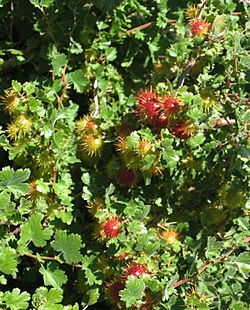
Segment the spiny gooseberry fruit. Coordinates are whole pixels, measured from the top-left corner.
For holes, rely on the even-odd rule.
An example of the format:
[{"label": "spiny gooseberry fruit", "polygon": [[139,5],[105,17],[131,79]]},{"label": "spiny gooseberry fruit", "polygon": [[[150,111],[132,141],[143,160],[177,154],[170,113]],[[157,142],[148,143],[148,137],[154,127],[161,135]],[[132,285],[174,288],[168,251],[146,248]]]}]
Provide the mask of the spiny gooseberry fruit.
[{"label": "spiny gooseberry fruit", "polygon": [[107,219],[106,221],[101,224],[102,229],[101,233],[103,238],[106,239],[110,239],[118,237],[118,236],[120,233],[120,227],[121,223],[119,218],[120,217],[116,216],[115,217]]},{"label": "spiny gooseberry fruit", "polygon": [[90,213],[94,216],[98,211],[104,207],[104,201],[100,198],[94,198],[93,200],[89,201],[86,207],[88,208]]},{"label": "spiny gooseberry fruit", "polygon": [[125,271],[124,278],[127,279],[129,275],[133,275],[134,277],[138,278],[144,274],[148,273],[147,272],[147,270],[145,266],[141,264],[140,264],[135,263],[127,267],[127,269]]},{"label": "spiny gooseberry fruit", "polygon": [[98,126],[95,120],[89,115],[85,115],[80,119],[76,121],[76,127],[77,133],[79,136],[83,136],[85,134],[97,134],[98,132]]},{"label": "spiny gooseberry fruit", "polygon": [[175,231],[171,230],[166,230],[168,231],[164,231],[162,234],[162,238],[166,241],[167,244],[171,244],[178,240],[178,235]]},{"label": "spiny gooseberry fruit", "polygon": [[197,305],[197,303],[202,304],[204,301],[208,296],[205,294],[200,295],[196,287],[193,287],[187,291],[186,295],[187,301],[187,305]]},{"label": "spiny gooseberry fruit", "polygon": [[148,155],[152,148],[152,144],[150,140],[149,140],[144,137],[140,139],[137,145],[136,149],[136,153],[139,157],[143,158],[147,155]]},{"label": "spiny gooseberry fruit", "polygon": [[111,282],[106,284],[106,291],[108,296],[111,300],[111,301],[116,303],[120,301],[120,299],[119,292],[125,288],[125,283],[121,281],[113,281]]},{"label": "spiny gooseberry fruit", "polygon": [[217,103],[217,97],[212,89],[209,88],[205,88],[200,91],[200,95],[203,100],[204,111],[207,112],[209,112],[210,108],[214,107]]},{"label": "spiny gooseberry fruit", "polygon": [[127,168],[122,168],[118,170],[117,175],[117,181],[120,186],[124,187],[128,187],[133,185],[136,184],[137,180],[137,175],[135,171],[131,169]]},{"label": "spiny gooseberry fruit", "polygon": [[122,153],[123,154],[127,153],[127,152],[131,151],[129,146],[127,142],[125,137],[121,137],[121,136],[118,138],[118,142],[115,144],[116,148],[117,151]]},{"label": "spiny gooseberry fruit", "polygon": [[8,124],[6,131],[8,136],[11,140],[17,140],[19,133],[19,129],[13,121],[12,123]]},{"label": "spiny gooseberry fruit", "polygon": [[81,148],[81,150],[86,152],[91,157],[99,155],[102,149],[103,145],[103,140],[101,136],[94,135],[92,134],[87,134],[89,135],[85,135],[82,139]]},{"label": "spiny gooseberry fruit", "polygon": [[[151,176],[155,175],[156,176],[163,175],[164,169],[164,167],[162,167],[159,165],[159,161],[160,160],[156,159],[152,166],[148,169],[145,171],[147,175]],[[143,168],[142,171],[144,171]]]},{"label": "spiny gooseberry fruit", "polygon": [[24,115],[20,115],[16,118],[15,122],[19,128],[21,134],[22,132],[23,134],[29,131],[32,127],[32,120],[26,116]]},{"label": "spiny gooseberry fruit", "polygon": [[21,94],[11,89],[9,90],[5,90],[5,95],[1,97],[0,96],[0,100],[4,103],[4,110],[8,112],[10,114],[14,114],[17,110],[18,105],[20,101],[25,99]]},{"label": "spiny gooseberry fruit", "polygon": [[190,26],[190,29],[193,36],[201,36],[199,37],[206,35],[208,33],[210,26],[210,24],[203,20],[197,19],[193,21]]},{"label": "spiny gooseberry fruit", "polygon": [[197,18],[197,17],[199,13],[199,8],[197,6],[193,6],[188,8],[187,8],[185,12],[185,14],[188,19],[192,19]]},{"label": "spiny gooseberry fruit", "polygon": [[8,125],[7,130],[6,129],[8,136],[11,138],[9,139],[15,140],[19,137],[24,135],[31,130],[33,124],[31,119],[24,115],[19,115],[12,123]]},{"label": "spiny gooseberry fruit", "polygon": [[195,129],[194,125],[187,120],[181,120],[177,122],[176,122],[172,128],[171,128],[170,132],[175,136],[180,139],[189,139],[192,135],[193,134]]},{"label": "spiny gooseberry fruit", "polygon": [[137,111],[140,116],[144,117],[150,121],[151,121],[159,116],[160,110],[160,102],[155,92],[148,90],[144,90],[146,91],[140,91],[139,95],[137,97]]},{"label": "spiny gooseberry fruit", "polygon": [[181,104],[179,100],[174,97],[168,96],[170,97],[165,98],[162,103],[163,110],[165,115],[169,118],[177,115],[177,114],[180,110],[182,104]]},{"label": "spiny gooseberry fruit", "polygon": [[152,125],[155,131],[158,132],[162,129],[165,128],[167,128],[169,124],[169,117],[167,117],[167,116],[164,112],[163,110],[159,116],[159,117],[155,119],[152,123]]}]

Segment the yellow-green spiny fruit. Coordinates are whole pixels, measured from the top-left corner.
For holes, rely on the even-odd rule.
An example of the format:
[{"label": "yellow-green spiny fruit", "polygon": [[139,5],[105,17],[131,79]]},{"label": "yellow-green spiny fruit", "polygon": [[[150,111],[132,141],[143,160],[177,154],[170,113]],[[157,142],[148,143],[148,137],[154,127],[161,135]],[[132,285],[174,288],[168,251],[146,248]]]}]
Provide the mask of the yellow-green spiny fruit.
[{"label": "yellow-green spiny fruit", "polygon": [[8,112],[11,115],[16,113],[17,112],[17,108],[20,102],[21,101],[25,100],[25,97],[21,94],[11,89],[7,90],[5,90],[5,95],[0,97],[0,101],[4,104],[4,110]]},{"label": "yellow-green spiny fruit", "polygon": [[138,157],[143,158],[149,154],[151,153],[152,149],[152,145],[151,141],[143,137],[143,138],[140,139],[138,143],[135,151]]},{"label": "yellow-green spiny fruit", "polygon": [[185,10],[185,15],[187,19],[194,19],[198,17],[200,11],[198,7],[197,6],[193,6],[188,8]]},{"label": "yellow-green spiny fruit", "polygon": [[84,136],[86,134],[98,134],[98,126],[95,120],[89,115],[88,115],[83,116],[83,117],[76,121],[76,127],[77,135],[80,137]]},{"label": "yellow-green spiny fruit", "polygon": [[209,112],[211,109],[211,108],[216,107],[217,103],[218,103],[218,99],[216,95],[214,90],[210,88],[205,88],[200,91],[200,95],[203,100],[203,108],[205,112]]},{"label": "yellow-green spiny fruit", "polygon": [[102,150],[103,146],[103,137],[99,135],[89,134],[86,135],[81,138],[80,150],[87,153],[90,157],[94,157],[99,156]]},{"label": "yellow-green spiny fruit", "polygon": [[12,123],[8,125],[6,130],[8,137],[12,140],[16,140],[21,137],[23,136],[31,130],[33,125],[32,121],[30,118],[23,114],[22,114],[17,117],[16,117]]},{"label": "yellow-green spiny fruit", "polygon": [[91,200],[90,200],[86,206],[91,214],[93,215],[91,216],[95,216],[96,213],[102,209],[104,209],[105,205],[104,201],[102,200],[104,199],[99,198],[95,198]]}]

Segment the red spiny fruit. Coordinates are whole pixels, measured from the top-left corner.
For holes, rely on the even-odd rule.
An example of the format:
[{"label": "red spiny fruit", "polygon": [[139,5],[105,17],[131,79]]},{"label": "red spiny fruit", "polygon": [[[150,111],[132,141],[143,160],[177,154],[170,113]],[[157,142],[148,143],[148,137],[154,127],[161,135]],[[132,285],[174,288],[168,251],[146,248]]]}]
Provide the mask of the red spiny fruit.
[{"label": "red spiny fruit", "polygon": [[137,98],[138,105],[137,106],[137,110],[139,115],[145,117],[150,121],[158,117],[160,112],[160,101],[159,101],[156,93],[152,91],[148,90],[146,90],[140,92]]},{"label": "red spiny fruit", "polygon": [[122,168],[118,170],[117,175],[117,182],[118,182],[120,186],[126,187],[134,185],[137,181],[137,175],[135,171],[131,169],[127,168]]},{"label": "red spiny fruit", "polygon": [[210,24],[203,20],[202,20],[196,19],[198,20],[195,20],[191,23],[190,28],[191,32],[193,36],[202,36],[207,34],[209,30]]},{"label": "red spiny fruit", "polygon": [[128,268],[126,269],[124,277],[127,279],[128,276],[131,275],[132,275],[138,278],[142,275],[147,273],[147,270],[144,265],[139,264],[135,263],[135,264],[128,266]]},{"label": "red spiny fruit", "polygon": [[125,284],[123,282],[119,281],[114,281],[110,283],[108,283],[106,284],[107,290],[107,292],[109,296],[113,302],[119,302],[120,300],[119,292],[125,288]]},{"label": "red spiny fruit", "polygon": [[189,139],[193,133],[195,129],[193,124],[186,120],[181,120],[177,122],[176,122],[172,128],[171,131],[172,134],[178,138],[183,139]]},{"label": "red spiny fruit", "polygon": [[109,239],[118,237],[118,236],[120,233],[120,222],[118,217],[114,217],[109,219],[102,224],[102,228],[104,237],[108,238]]},{"label": "red spiny fruit", "polygon": [[172,97],[169,97],[165,98],[162,104],[164,113],[165,113],[167,117],[171,117],[177,115],[178,111],[179,112],[181,105],[179,101],[176,98]]},{"label": "red spiny fruit", "polygon": [[158,118],[158,119],[155,120],[153,124],[154,129],[157,131],[161,130],[163,128],[167,128],[169,123],[169,119],[165,113],[163,111]]}]

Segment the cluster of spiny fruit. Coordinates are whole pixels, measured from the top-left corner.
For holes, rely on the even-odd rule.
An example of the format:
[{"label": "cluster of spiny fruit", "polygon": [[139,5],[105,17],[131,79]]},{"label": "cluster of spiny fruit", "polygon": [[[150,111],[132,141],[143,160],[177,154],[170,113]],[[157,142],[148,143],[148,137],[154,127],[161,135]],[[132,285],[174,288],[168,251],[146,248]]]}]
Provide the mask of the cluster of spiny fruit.
[{"label": "cluster of spiny fruit", "polygon": [[139,92],[137,99],[137,113],[142,119],[146,119],[148,123],[152,128],[156,132],[163,128],[168,128],[172,134],[178,138],[182,139],[186,139],[190,138],[194,131],[194,125],[188,120],[184,118],[176,120],[177,115],[182,109],[185,105],[177,98],[172,96],[168,96],[164,98],[159,97],[156,92],[149,90]]},{"label": "cluster of spiny fruit", "polygon": [[6,133],[11,140],[15,142],[19,139],[23,137],[28,133],[30,132],[33,126],[33,124],[32,120],[24,111],[18,110],[18,106],[20,107],[21,103],[23,104],[27,102],[27,98],[24,95],[17,92],[11,89],[7,89],[9,90],[5,90],[5,95],[0,97],[0,103],[1,101],[4,105],[4,111],[6,111],[12,118],[12,122],[7,126]]},{"label": "cluster of spiny fruit", "polygon": [[[138,179],[138,171],[142,172],[149,176],[156,175],[162,175],[164,168],[160,163],[160,154],[159,150],[155,148],[154,143],[149,138],[138,133],[129,122],[124,121],[121,125],[116,128],[117,139],[115,146],[119,156],[115,156],[107,163],[107,174],[112,178],[122,187],[129,187],[137,183]],[[186,118],[182,116],[182,112],[185,108],[183,103],[177,97],[169,96],[162,98],[153,90],[141,90],[138,94],[136,99],[135,116],[141,121],[138,123],[144,123],[146,127],[150,127],[153,133],[158,136],[160,130],[167,127],[171,134],[182,140],[189,139],[195,131],[195,126]],[[102,153],[104,142],[104,134],[100,129],[95,119],[88,115],[86,115],[76,122],[76,127],[79,139],[80,149],[83,153],[90,157],[97,157]],[[146,164],[149,157],[153,161],[150,167]],[[129,138],[135,138],[133,144],[129,143]]]},{"label": "cluster of spiny fruit", "polygon": [[[148,266],[144,263],[140,263],[136,260],[134,256],[124,252],[120,252],[118,257],[115,258],[121,263],[129,261],[124,266],[123,270],[119,276],[116,272],[110,270],[110,264],[106,261],[102,262],[101,265],[105,274],[106,266],[109,266],[107,273],[108,278],[112,277],[112,280],[108,280],[106,284],[106,296],[110,302],[115,303],[118,307],[122,305],[120,295],[120,291],[125,289],[127,280],[129,276],[133,276],[137,278],[150,276],[156,272],[154,271],[152,272]],[[125,229],[126,223],[121,220],[120,216],[116,215],[107,218],[99,224],[99,235],[101,239],[107,241],[111,239],[116,238],[120,235],[121,231]],[[178,241],[179,236],[176,231],[166,226],[165,230],[162,232],[157,232],[157,235],[165,241],[167,245],[171,245]],[[145,300],[144,305],[150,303],[151,297],[149,291],[145,290]],[[94,211],[94,205],[97,206],[101,201],[92,201],[92,205],[89,205],[91,213],[94,214],[97,210]]]}]

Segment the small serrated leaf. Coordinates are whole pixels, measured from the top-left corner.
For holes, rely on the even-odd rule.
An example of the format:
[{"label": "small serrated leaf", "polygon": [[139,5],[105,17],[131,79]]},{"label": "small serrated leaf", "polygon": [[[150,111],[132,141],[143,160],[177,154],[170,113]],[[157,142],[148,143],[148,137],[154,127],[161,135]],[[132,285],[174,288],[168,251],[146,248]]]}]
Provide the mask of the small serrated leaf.
[{"label": "small serrated leaf", "polygon": [[59,269],[54,270],[53,271],[51,263],[50,265],[49,263],[46,270],[43,265],[39,270],[39,272],[43,275],[44,283],[47,286],[52,285],[50,286],[56,287],[60,287],[67,282],[67,276],[66,276],[64,271]]},{"label": "small serrated leaf", "polygon": [[49,228],[47,228],[43,229],[41,222],[45,216],[41,213],[36,213],[31,215],[26,223],[21,226],[21,237],[19,243],[23,245],[29,241],[32,241],[34,245],[38,247],[42,247],[46,245],[46,241],[48,241],[53,233],[53,231]]},{"label": "small serrated leaf", "polygon": [[145,287],[145,285],[142,279],[136,278],[133,276],[129,276],[129,278],[126,284],[126,288],[120,292],[121,301],[122,300],[125,302],[127,307],[129,308],[134,305],[140,306],[142,303],[142,298],[144,293]]},{"label": "small serrated leaf", "polygon": [[239,254],[239,256],[233,260],[232,260],[227,263],[232,264],[236,264],[240,273],[241,273],[244,278],[244,279],[248,279],[250,271],[250,253],[246,252]]},{"label": "small serrated leaf", "polygon": [[82,70],[78,69],[80,70],[77,70],[68,74],[67,76],[68,82],[69,83],[73,84],[74,88],[77,92],[81,93],[85,90],[89,83],[88,79],[87,78],[84,74]]},{"label": "small serrated leaf", "polygon": [[27,183],[22,183],[24,182],[29,178],[30,174],[30,170],[28,169],[20,169],[16,171],[12,168],[8,167],[4,167],[0,173],[0,190],[4,190],[5,189],[9,192],[13,193],[16,199],[17,199],[21,196],[27,194],[29,187]]},{"label": "small serrated leaf", "polygon": [[4,293],[3,298],[2,298],[6,305],[6,307],[11,309],[12,310],[22,310],[27,309],[29,305],[28,302],[30,300],[30,296],[29,293],[25,292],[21,292],[19,288],[14,288],[12,292],[8,291]]},{"label": "small serrated leaf", "polygon": [[52,245],[55,250],[63,253],[64,258],[66,262],[70,264],[74,263],[78,263],[83,258],[80,252],[81,247],[82,247],[80,235],[75,234],[71,234],[67,235],[68,234],[64,231],[58,230],[60,231],[56,231],[55,236],[55,240]]}]

